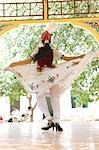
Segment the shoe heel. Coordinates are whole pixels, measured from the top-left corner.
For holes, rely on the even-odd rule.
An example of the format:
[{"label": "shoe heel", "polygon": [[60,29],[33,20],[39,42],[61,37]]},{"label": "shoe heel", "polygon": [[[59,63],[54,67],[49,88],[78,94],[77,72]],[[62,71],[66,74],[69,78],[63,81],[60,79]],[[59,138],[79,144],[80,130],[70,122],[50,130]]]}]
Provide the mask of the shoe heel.
[{"label": "shoe heel", "polygon": [[53,132],[54,130],[54,126],[55,126],[53,122],[52,126]]},{"label": "shoe heel", "polygon": [[56,128],[56,133],[58,130],[58,124],[57,122],[55,126]]},{"label": "shoe heel", "polygon": [[60,123],[56,123],[55,125],[56,129],[56,133],[58,131],[63,131],[63,130],[59,124]]}]

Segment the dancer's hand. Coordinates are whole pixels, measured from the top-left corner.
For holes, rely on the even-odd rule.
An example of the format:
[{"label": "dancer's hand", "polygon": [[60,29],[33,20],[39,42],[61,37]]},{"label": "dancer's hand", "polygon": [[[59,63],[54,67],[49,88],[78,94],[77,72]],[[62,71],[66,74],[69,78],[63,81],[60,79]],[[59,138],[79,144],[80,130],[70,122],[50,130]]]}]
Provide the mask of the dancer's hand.
[{"label": "dancer's hand", "polygon": [[12,68],[8,66],[9,67],[6,67],[2,70],[4,71],[8,71],[12,70]]},{"label": "dancer's hand", "polygon": [[16,63],[13,63],[9,65],[9,67],[13,67],[16,66]]},{"label": "dancer's hand", "polygon": [[9,69],[9,67],[6,67],[2,70],[4,71],[8,71]]}]

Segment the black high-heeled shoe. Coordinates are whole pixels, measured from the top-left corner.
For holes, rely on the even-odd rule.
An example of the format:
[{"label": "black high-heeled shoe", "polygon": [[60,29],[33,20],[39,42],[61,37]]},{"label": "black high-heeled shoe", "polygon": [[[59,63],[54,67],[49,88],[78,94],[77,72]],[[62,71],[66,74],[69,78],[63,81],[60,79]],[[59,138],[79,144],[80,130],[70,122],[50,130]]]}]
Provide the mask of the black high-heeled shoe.
[{"label": "black high-heeled shoe", "polygon": [[56,133],[58,131],[63,131],[62,127],[58,124],[60,123],[55,123],[55,125],[54,125],[56,129]]},{"label": "black high-heeled shoe", "polygon": [[40,128],[43,130],[49,130],[51,127],[54,131],[54,123],[49,124],[48,122],[48,125],[45,127]]}]

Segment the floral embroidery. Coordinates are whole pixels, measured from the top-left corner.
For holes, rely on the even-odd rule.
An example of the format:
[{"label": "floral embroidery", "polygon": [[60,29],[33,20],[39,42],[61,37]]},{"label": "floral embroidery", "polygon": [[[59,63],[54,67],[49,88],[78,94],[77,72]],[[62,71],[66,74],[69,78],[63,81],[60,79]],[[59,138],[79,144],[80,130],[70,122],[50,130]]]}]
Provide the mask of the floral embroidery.
[{"label": "floral embroidery", "polygon": [[51,76],[53,77],[49,76],[47,82],[53,83],[55,81],[55,77],[53,76]]},{"label": "floral embroidery", "polygon": [[52,76],[47,76],[49,77],[45,80],[42,80],[39,84],[35,84],[35,82],[32,82],[30,86],[31,90],[36,90],[42,87],[42,85],[45,86],[49,83],[52,83],[52,85],[59,76],[59,74],[55,74],[57,75],[50,77]]}]

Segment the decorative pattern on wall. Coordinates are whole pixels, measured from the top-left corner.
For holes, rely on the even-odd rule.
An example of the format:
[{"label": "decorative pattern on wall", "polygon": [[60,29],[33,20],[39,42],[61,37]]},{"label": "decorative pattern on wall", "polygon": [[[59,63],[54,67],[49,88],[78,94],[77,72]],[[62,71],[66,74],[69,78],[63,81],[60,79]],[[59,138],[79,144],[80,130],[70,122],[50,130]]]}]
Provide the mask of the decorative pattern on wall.
[{"label": "decorative pattern on wall", "polygon": [[[47,14],[47,19],[51,19],[68,18],[76,18],[93,17],[98,17],[99,13],[99,5],[98,0],[62,0],[38,0],[40,1],[22,2],[13,2],[7,3],[9,2],[1,3],[0,4],[0,20],[4,20],[7,19],[12,20],[14,19],[19,20],[24,18],[24,20],[29,19],[37,20],[38,19],[44,19],[44,18]],[[45,11],[46,10],[48,11]]]},{"label": "decorative pattern on wall", "polygon": [[99,5],[98,4],[98,0],[72,0],[73,1],[69,0],[60,0],[58,1],[54,0],[50,0],[48,4],[48,11],[49,9],[48,15],[48,19],[63,18],[79,18],[90,17],[90,15],[94,17],[97,16],[98,12],[99,14],[99,8],[98,10]]},{"label": "decorative pattern on wall", "polygon": [[57,22],[68,23],[68,22],[74,25],[74,26],[78,26],[81,28],[83,28],[89,30],[94,36],[97,41],[99,41],[99,33],[98,35],[99,29],[99,4],[98,0],[36,0],[32,1],[30,0],[28,1],[24,0],[25,2],[11,2],[9,3],[5,1],[5,3],[1,3],[0,1],[0,35],[4,34],[6,32],[11,29],[18,27],[20,24],[37,23],[46,23],[51,21],[52,20]]},{"label": "decorative pattern on wall", "polygon": [[10,20],[17,19],[15,20],[24,19],[22,18],[27,19],[43,19],[43,8],[44,10],[43,6],[43,2],[42,1],[40,2],[41,1],[34,2],[30,1],[32,2],[24,2],[18,3],[20,2],[16,3],[0,3],[0,17],[4,17],[2,18],[0,18],[2,20]]}]

